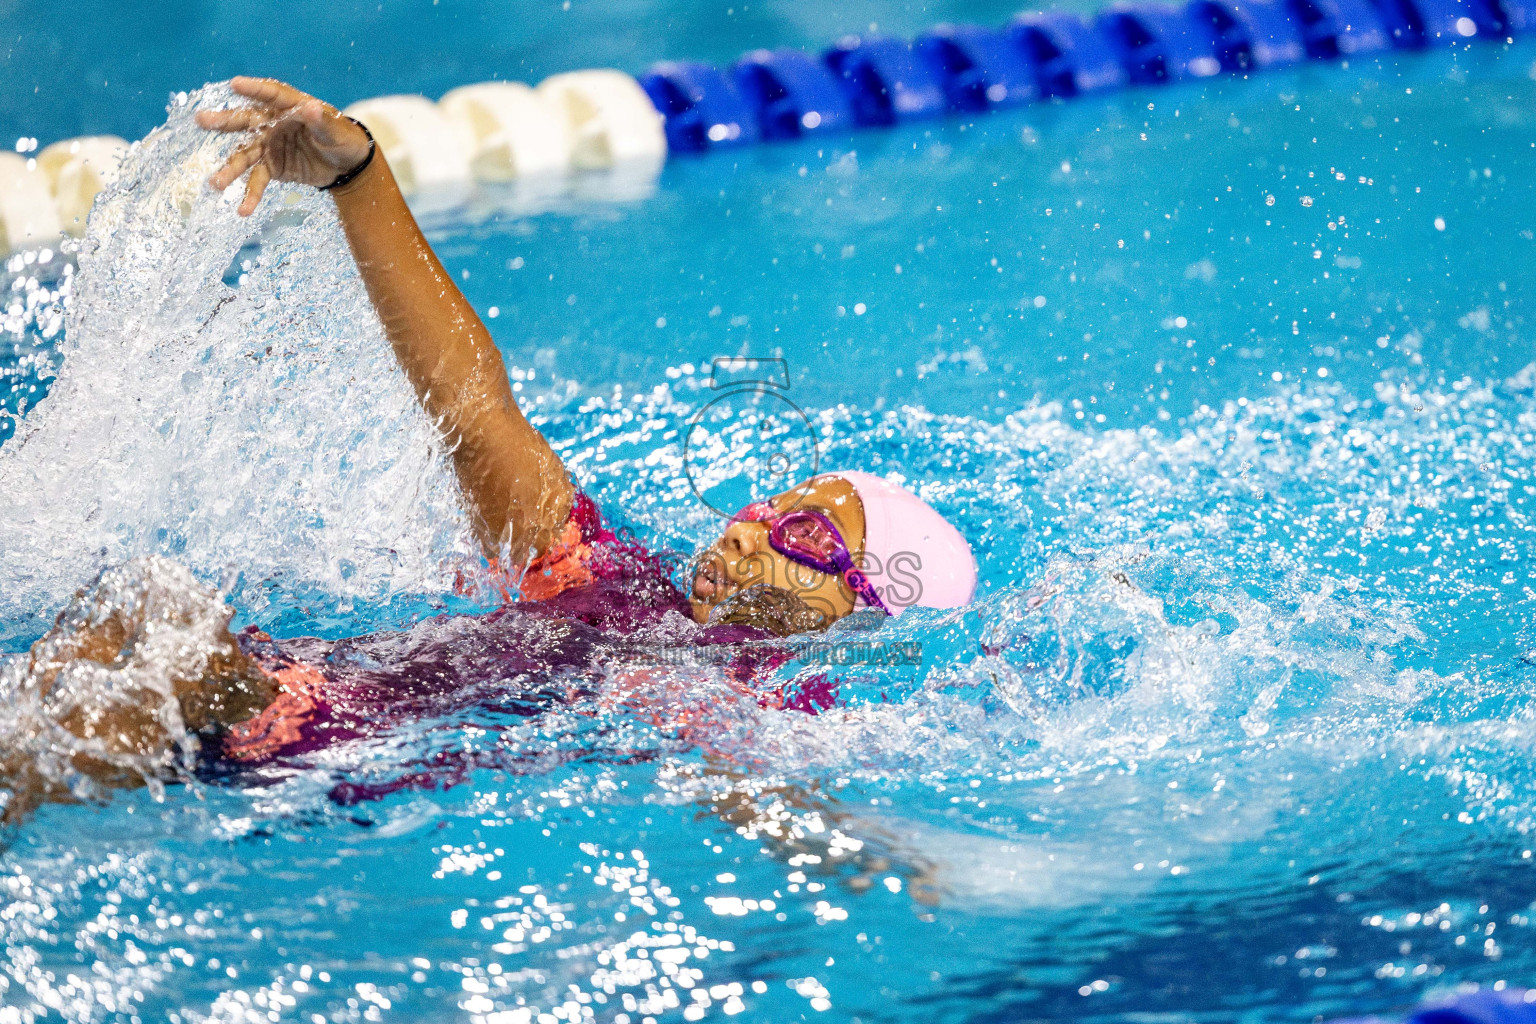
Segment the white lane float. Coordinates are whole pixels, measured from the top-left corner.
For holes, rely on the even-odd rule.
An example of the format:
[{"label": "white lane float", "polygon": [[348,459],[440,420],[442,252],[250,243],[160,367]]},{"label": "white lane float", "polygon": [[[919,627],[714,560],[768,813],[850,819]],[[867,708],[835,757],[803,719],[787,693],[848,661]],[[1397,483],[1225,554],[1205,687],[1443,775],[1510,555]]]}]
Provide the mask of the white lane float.
[{"label": "white lane float", "polygon": [[567,174],[571,166],[572,135],[566,118],[540,94],[523,83],[497,81],[454,88],[437,102],[446,119],[458,125],[471,144],[469,163],[475,180],[499,184],[527,178],[553,178]]},{"label": "white lane float", "polygon": [[129,144],[120,137],[105,135],[75,138],[54,143],[43,149],[36,158],[37,170],[42,173],[52,195],[57,216],[63,231],[76,237],[84,235],[88,215],[96,197],[115,176],[119,163]]},{"label": "white lane float", "polygon": [[384,153],[403,193],[418,204],[436,209],[462,201],[471,183],[470,158],[473,143],[463,128],[444,114],[435,103],[420,95],[392,95],[358,101],[342,112],[366,124]]},{"label": "white lane float", "polygon": [[38,166],[38,161],[13,152],[0,152],[0,242],[7,252],[57,243],[63,233],[47,178]]},{"label": "white lane float", "polygon": [[[516,188],[491,190],[480,199],[523,216],[547,208],[563,195],[599,202],[628,202],[649,196],[668,153],[661,117],[635,78],[615,70],[597,69],[556,74],[534,88],[515,82],[486,82],[454,89],[436,103],[420,95],[392,95],[361,100],[343,111],[368,125],[412,207],[422,214],[442,213],[471,202],[475,181]],[[68,139],[48,146],[31,159],[18,153],[0,152],[0,254],[56,243],[65,233],[82,237],[94,200],[111,181],[129,144],[121,138],[103,135]]]},{"label": "white lane float", "polygon": [[635,78],[615,70],[585,70],[554,75],[541,83],[536,91],[550,101],[565,119],[573,138],[571,164],[576,170],[659,169],[668,153],[661,117]]}]

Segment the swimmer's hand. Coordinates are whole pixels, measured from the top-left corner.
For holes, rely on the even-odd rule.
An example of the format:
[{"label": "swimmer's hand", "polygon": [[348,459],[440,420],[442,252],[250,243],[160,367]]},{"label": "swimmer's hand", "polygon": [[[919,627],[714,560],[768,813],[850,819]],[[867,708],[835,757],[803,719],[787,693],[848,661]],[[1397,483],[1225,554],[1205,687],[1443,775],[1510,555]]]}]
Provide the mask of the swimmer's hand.
[{"label": "swimmer's hand", "polygon": [[[354,181],[329,193],[362,281],[399,363],[451,458],[472,522],[487,558],[506,558],[509,565],[525,565],[531,553],[547,551],[566,526],[575,491],[559,457],[518,408],[500,352],[487,329],[426,242],[380,150]],[[235,92],[256,102],[248,109],[199,112],[196,123],[209,130],[250,133],[221,169],[208,180],[212,188],[225,189],[250,171],[240,214],[251,215],[272,179],[322,187],[357,169],[370,153],[367,133],[330,106],[287,85],[268,79],[235,78],[230,83]]]},{"label": "swimmer's hand", "polygon": [[331,105],[276,80],[238,76],[229,81],[234,92],[257,102],[251,107],[218,111],[199,111],[195,120],[201,128],[222,132],[252,132],[250,140],[236,150],[208,182],[211,188],[223,191],[249,170],[245,194],[237,210],[242,217],[254,213],[269,182],[275,180],[322,187],[357,167],[368,155],[369,141],[363,130]]}]

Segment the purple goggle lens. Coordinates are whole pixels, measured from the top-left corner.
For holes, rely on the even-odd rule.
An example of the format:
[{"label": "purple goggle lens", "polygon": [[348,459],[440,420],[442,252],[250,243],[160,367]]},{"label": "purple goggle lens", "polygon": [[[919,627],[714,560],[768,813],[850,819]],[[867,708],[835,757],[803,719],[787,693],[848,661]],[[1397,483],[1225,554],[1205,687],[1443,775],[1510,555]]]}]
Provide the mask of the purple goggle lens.
[{"label": "purple goggle lens", "polygon": [[887,614],[891,614],[863,571],[854,563],[845,541],[831,520],[817,509],[802,508],[780,513],[768,502],[755,502],[745,507],[733,517],[733,521],[769,523],[769,544],[783,556],[796,563],[826,574],[840,576],[849,587],[869,605]]}]

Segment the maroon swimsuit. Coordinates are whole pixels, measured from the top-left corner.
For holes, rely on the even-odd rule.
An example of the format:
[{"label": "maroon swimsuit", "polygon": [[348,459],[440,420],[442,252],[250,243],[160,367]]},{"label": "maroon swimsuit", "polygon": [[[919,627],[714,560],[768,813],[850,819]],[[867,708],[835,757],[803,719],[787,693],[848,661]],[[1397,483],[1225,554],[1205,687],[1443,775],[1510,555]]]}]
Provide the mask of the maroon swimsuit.
[{"label": "maroon swimsuit", "polygon": [[[790,659],[790,651],[762,643],[772,637],[764,631],[741,625],[695,626],[687,599],[671,581],[667,561],[607,528],[592,500],[579,493],[562,537],[524,573],[519,598],[484,616],[437,616],[405,632],[376,634],[333,642],[310,638],[278,641],[252,626],[238,636],[242,648],[278,685],[278,697],[259,715],[230,727],[223,741],[224,756],[248,764],[303,755],[342,740],[377,734],[393,726],[487,703],[525,715],[588,693],[617,666],[635,665],[637,671],[682,660],[666,658],[671,644],[693,665],[719,664],[733,684],[757,697],[759,704],[814,713],[836,701],[836,686],[822,679],[787,694],[780,688],[759,691],[754,684]],[[670,614],[679,617],[678,629],[657,629]]]}]

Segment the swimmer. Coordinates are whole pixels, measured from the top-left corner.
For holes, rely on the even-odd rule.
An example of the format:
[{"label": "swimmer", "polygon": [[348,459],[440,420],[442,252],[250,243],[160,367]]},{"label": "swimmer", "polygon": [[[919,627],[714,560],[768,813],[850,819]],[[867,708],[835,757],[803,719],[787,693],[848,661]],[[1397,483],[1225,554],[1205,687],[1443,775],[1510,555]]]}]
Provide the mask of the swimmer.
[{"label": "swimmer", "polygon": [[[969,544],[939,513],[906,488],[855,470],[822,474],[740,511],[692,566],[690,593],[676,589],[667,562],[613,532],[515,402],[504,363],[487,329],[436,257],[407,206],[385,156],[365,127],[322,101],[276,80],[236,77],[230,86],[251,105],[196,115],[202,129],[241,136],[240,144],[207,184],[220,191],[246,177],[238,214],[251,216],[273,180],[324,189],[334,200],[346,241],[399,364],[441,436],[490,571],[509,607],[455,628],[341,642],[275,641],[252,628],[235,637],[222,625],[195,666],[171,680],[189,727],[217,737],[225,757],[248,761],[273,757],[365,730],[381,699],[414,687],[409,669],[379,670],[380,658],[339,659],[338,650],[386,649],[401,666],[482,660],[506,671],[589,679],[596,663],[626,636],[675,612],[698,623],[691,642],[705,647],[824,629],[860,608],[875,616],[898,616],[911,606],[954,608],[970,602],[977,570]],[[136,598],[106,617],[90,614],[107,582],[87,588],[31,651],[31,683],[44,697],[73,664],[111,667],[129,658],[157,612],[155,600]],[[153,744],[160,726],[137,711],[72,718],[67,730],[97,746],[97,755],[77,757],[78,770],[101,779],[112,754]],[[172,571],[155,561],[120,570],[109,586],[130,589]],[[794,707],[794,698],[778,693],[763,700]]]}]

